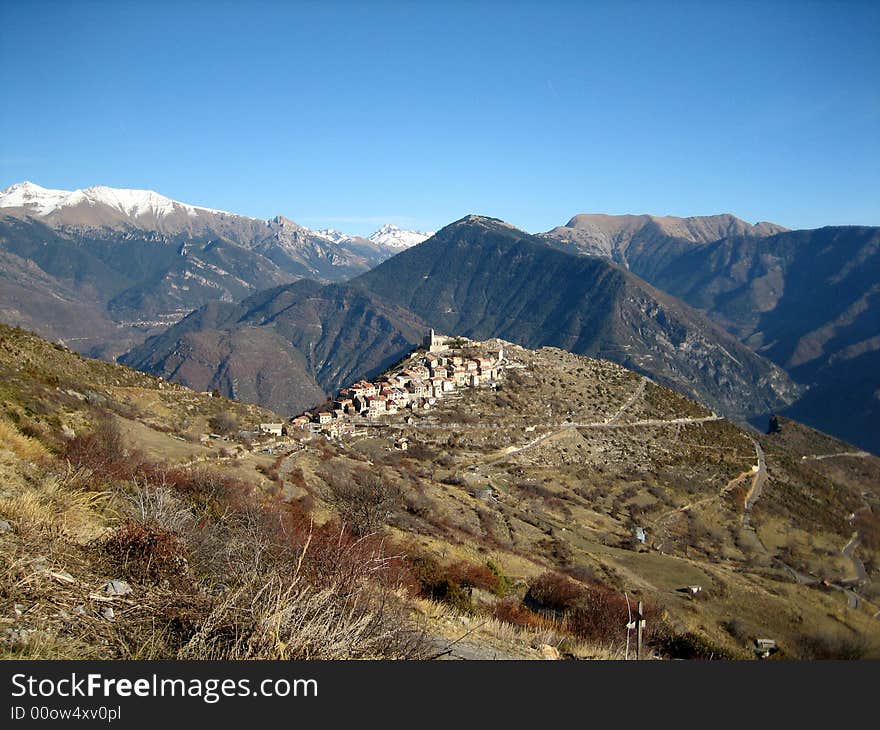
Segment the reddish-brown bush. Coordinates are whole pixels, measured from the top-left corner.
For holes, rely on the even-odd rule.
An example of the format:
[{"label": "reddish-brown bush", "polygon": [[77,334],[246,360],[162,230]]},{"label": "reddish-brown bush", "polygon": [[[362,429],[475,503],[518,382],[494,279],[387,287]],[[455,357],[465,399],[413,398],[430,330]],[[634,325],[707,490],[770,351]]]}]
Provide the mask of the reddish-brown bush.
[{"label": "reddish-brown bush", "polygon": [[496,603],[492,609],[492,615],[497,619],[514,625],[533,628],[545,628],[552,624],[547,618],[532,611],[516,598],[507,598]]},{"label": "reddish-brown bush", "polygon": [[92,432],[78,435],[68,441],[65,448],[65,458],[75,467],[88,469],[105,478],[120,479],[129,479],[137,475],[143,463],[143,456],[135,450],[126,448],[120,431],[109,418],[102,419]]},{"label": "reddish-brown bush", "polygon": [[585,587],[563,574],[556,572],[547,572],[535,579],[530,585],[523,602],[540,610],[550,611],[560,613],[572,610],[584,596],[586,592]]},{"label": "reddish-brown bush", "polygon": [[188,572],[188,564],[185,545],[177,536],[161,527],[128,520],[102,541],[101,548],[113,567],[120,571],[127,577],[135,581],[159,583],[165,580],[174,581]]}]

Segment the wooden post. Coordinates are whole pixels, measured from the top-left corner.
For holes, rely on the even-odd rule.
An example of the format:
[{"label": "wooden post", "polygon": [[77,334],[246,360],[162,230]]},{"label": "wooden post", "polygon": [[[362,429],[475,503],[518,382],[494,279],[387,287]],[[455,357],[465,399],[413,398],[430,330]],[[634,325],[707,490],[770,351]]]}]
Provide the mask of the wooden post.
[{"label": "wooden post", "polygon": [[637,607],[636,624],[637,633],[636,652],[636,657],[639,661],[642,657],[643,629],[644,625],[643,614],[643,604],[640,600]]}]

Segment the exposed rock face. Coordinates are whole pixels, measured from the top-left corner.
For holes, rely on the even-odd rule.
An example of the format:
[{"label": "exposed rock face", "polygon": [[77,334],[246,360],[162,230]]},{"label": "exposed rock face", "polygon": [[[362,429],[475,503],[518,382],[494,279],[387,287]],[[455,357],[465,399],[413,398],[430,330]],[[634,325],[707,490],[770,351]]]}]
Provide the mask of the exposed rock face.
[{"label": "exposed rock face", "polygon": [[747,235],[755,237],[762,237],[787,230],[773,223],[762,222],[752,225],[730,214],[681,218],[672,216],[581,214],[573,217],[566,225],[557,227],[541,235],[544,239],[565,250],[608,258],[649,279],[648,273],[663,256],[674,256],[689,250],[696,244],[708,243],[725,237]]}]

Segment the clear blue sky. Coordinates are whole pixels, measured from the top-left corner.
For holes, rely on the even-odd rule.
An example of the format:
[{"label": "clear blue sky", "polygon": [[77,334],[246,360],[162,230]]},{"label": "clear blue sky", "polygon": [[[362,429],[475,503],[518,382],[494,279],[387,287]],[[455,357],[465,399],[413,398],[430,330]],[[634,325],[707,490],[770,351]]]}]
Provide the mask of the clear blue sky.
[{"label": "clear blue sky", "polygon": [[390,2],[322,3],[0,2],[0,188],[25,178],[47,187],[74,188],[96,184],[153,189],[176,199],[261,217],[283,214],[311,228],[330,226],[365,234],[387,220],[408,227],[437,228],[471,211],[499,217],[531,231],[545,230],[580,212],[692,215],[724,212],[799,228],[844,223],[880,224],[880,2],[520,3]]}]

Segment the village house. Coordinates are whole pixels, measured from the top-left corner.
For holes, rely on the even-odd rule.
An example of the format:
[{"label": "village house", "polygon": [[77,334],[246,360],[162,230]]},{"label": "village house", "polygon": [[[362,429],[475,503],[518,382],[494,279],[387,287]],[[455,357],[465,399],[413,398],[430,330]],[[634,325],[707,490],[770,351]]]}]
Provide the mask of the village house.
[{"label": "village house", "polygon": [[417,365],[411,368],[411,370],[414,375],[414,378],[421,379],[425,379],[430,377],[430,370],[426,367],[422,365]]},{"label": "village house", "polygon": [[431,374],[432,378],[436,377],[445,378],[449,375],[448,371],[446,367],[437,365],[431,368]]},{"label": "village house", "polygon": [[261,423],[258,430],[262,433],[280,437],[283,432],[283,423]]},{"label": "village house", "polygon": [[416,397],[425,397],[428,393],[428,387],[423,380],[419,379],[420,380],[411,380],[408,386],[409,391]]},{"label": "village house", "polygon": [[462,365],[458,365],[453,368],[450,374],[454,381],[458,383],[459,379],[463,385],[467,372],[466,368]]},{"label": "village house", "polygon": [[409,399],[408,394],[403,390],[399,388],[392,388],[390,393],[388,394],[389,400],[396,404],[399,407],[404,407]]},{"label": "village house", "polygon": [[351,387],[351,391],[357,396],[360,396],[368,398],[378,394],[378,389],[375,384],[362,380]]},{"label": "village house", "polygon": [[292,425],[297,428],[306,428],[311,420],[308,417],[308,416],[302,415],[292,419],[291,422]]},{"label": "village house", "polygon": [[317,423],[323,425],[332,422],[332,414],[328,412],[320,412],[317,414],[316,421]]},{"label": "village house", "polygon": [[368,414],[370,418],[375,418],[386,414],[387,410],[387,399],[385,396],[378,395],[368,398]]}]

